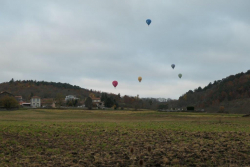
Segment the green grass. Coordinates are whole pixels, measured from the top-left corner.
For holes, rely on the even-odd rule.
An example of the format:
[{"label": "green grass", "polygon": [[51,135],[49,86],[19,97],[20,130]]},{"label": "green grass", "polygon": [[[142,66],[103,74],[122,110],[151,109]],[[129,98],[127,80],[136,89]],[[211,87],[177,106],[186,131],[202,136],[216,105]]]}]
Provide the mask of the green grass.
[{"label": "green grass", "polygon": [[244,118],[239,114],[221,114],[199,113],[175,112],[177,113],[169,112],[143,111],[113,111],[91,110],[60,110],[38,109],[32,110],[4,111],[0,112],[0,126],[4,128],[8,127],[13,131],[18,131],[19,127],[30,127],[26,130],[27,132],[32,124],[35,129],[31,129],[31,132],[37,133],[36,129],[40,129],[44,125],[57,124],[64,127],[65,131],[70,124],[69,129],[75,131],[72,127],[81,125],[92,126],[99,128],[104,127],[104,128],[113,129],[118,127],[124,129],[128,128],[145,129],[156,129],[154,130],[163,129],[185,131],[197,131],[220,132],[231,131],[236,132],[250,132],[250,127],[249,118]]}]

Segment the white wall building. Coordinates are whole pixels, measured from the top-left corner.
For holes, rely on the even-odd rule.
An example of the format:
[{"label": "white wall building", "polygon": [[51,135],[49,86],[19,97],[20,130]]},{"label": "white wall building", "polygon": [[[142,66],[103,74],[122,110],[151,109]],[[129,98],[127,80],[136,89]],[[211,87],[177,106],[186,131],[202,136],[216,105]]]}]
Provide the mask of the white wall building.
[{"label": "white wall building", "polygon": [[33,96],[31,99],[31,105],[30,103],[31,107],[36,108],[42,107],[41,106],[41,98],[37,96]]},{"label": "white wall building", "polygon": [[101,99],[99,98],[92,98],[92,102],[96,103],[100,103],[101,101]]},{"label": "white wall building", "polygon": [[78,99],[80,99],[73,95],[68,95],[67,97],[66,95],[65,101],[71,100],[74,99],[72,100]]}]

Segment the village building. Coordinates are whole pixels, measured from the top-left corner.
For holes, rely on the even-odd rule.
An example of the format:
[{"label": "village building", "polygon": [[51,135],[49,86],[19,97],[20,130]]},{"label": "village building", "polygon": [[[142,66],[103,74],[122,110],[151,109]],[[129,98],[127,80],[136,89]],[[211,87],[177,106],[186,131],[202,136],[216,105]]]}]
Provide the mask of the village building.
[{"label": "village building", "polygon": [[104,107],[104,103],[103,101],[102,103],[100,98],[96,98],[95,97],[91,98],[92,100],[93,107],[95,107],[98,109],[102,109],[106,107]]},{"label": "village building", "polygon": [[21,106],[25,107],[26,108],[30,108],[31,107],[31,103],[23,102],[22,102]]},{"label": "village building", "polygon": [[41,106],[44,108],[55,108],[56,107],[56,103],[54,99],[52,98],[43,98],[45,99],[41,99]]},{"label": "village building", "polygon": [[80,98],[78,98],[74,95],[68,95],[67,97],[66,95],[65,101],[72,100],[78,100]]},{"label": "village building", "polygon": [[42,107],[41,106],[41,98],[37,96],[33,96],[31,99],[31,107],[36,108]]},{"label": "village building", "polygon": [[0,98],[7,96],[15,97],[14,96],[14,95],[8,92],[4,91],[2,92],[0,92]]},{"label": "village building", "polygon": [[22,96],[15,96],[15,99],[18,101],[19,105],[22,105],[23,101]]},{"label": "village building", "polygon": [[78,106],[76,107],[79,107],[80,109],[80,107],[84,108],[85,106],[85,100],[81,100],[78,102]]}]

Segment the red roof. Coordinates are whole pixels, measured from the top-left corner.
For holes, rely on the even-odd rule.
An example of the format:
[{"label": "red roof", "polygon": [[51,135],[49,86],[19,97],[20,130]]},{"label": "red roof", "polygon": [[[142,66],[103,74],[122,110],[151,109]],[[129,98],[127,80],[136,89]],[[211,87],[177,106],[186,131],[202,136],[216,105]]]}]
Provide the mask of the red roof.
[{"label": "red roof", "polygon": [[2,91],[1,93],[0,91],[0,94],[5,93],[12,94],[6,91]]},{"label": "red roof", "polygon": [[34,96],[31,98],[41,98],[38,96]]},{"label": "red roof", "polygon": [[92,100],[100,100],[100,98],[92,98]]},{"label": "red roof", "polygon": [[30,104],[30,102],[21,102],[19,103],[26,104]]}]

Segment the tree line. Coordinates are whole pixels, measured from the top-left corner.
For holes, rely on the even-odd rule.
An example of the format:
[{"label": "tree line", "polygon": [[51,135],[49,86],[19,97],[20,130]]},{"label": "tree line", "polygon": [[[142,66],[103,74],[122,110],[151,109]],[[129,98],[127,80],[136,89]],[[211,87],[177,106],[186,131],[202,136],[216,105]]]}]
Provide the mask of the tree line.
[{"label": "tree line", "polygon": [[193,90],[195,91],[190,90],[181,96],[180,96],[176,105],[181,106],[185,106],[191,104],[196,107],[203,108],[215,105],[219,105],[221,102],[226,101],[230,101],[238,99],[250,98],[250,70],[249,70],[245,73],[242,72],[235,75],[231,75],[221,80],[214,81],[212,84],[211,81],[208,85],[203,88],[199,87],[195,89]]}]

